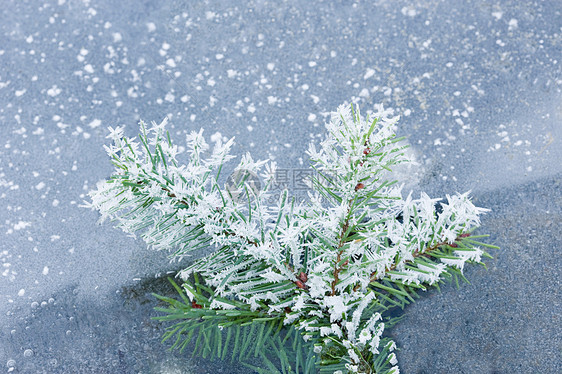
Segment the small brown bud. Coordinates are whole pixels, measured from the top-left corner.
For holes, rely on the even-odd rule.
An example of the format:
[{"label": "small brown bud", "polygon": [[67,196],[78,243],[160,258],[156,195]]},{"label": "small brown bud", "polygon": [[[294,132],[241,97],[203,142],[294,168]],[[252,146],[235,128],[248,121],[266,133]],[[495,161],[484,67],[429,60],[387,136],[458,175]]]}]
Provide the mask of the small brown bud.
[{"label": "small brown bud", "polygon": [[298,280],[294,283],[296,284],[298,288],[303,289],[307,288],[306,287],[304,283],[299,280]]},{"label": "small brown bud", "polygon": [[363,154],[366,155],[370,153],[370,148],[368,147],[364,149]]},{"label": "small brown bud", "polygon": [[302,272],[298,275],[298,278],[304,283],[306,283],[308,279],[308,277],[306,273]]},{"label": "small brown bud", "polygon": [[194,301],[193,300],[191,304],[192,308],[198,309],[202,309],[202,306],[198,304]]},{"label": "small brown bud", "polygon": [[293,310],[289,307],[285,307],[284,310],[286,313],[291,313],[292,311]]},{"label": "small brown bud", "polygon": [[355,191],[357,191],[366,187],[365,186],[363,183],[358,183],[355,187]]},{"label": "small brown bud", "polygon": [[451,247],[456,248],[459,246],[455,243],[453,243],[448,245]]},{"label": "small brown bud", "polygon": [[463,238],[468,237],[472,234],[468,233],[464,233],[462,234],[458,237]]}]

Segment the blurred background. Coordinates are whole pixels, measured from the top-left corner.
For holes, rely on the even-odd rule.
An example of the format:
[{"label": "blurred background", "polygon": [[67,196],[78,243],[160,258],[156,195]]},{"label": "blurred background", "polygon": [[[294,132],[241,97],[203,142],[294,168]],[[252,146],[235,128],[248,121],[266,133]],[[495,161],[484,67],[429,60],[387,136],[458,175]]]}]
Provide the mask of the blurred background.
[{"label": "blurred background", "polygon": [[167,115],[174,142],[184,144],[186,134],[203,127],[208,138],[236,137],[235,154],[250,152],[257,158],[270,158],[288,172],[290,192],[299,193],[293,174],[307,167],[307,143],[323,139],[326,116],[344,102],[356,102],[364,113],[380,102],[401,116],[397,134],[406,136],[418,165],[399,174],[408,189],[427,191],[433,198],[470,190],[477,205],[492,209],[478,232],[492,234],[488,241],[500,247],[485,268],[469,267],[465,272],[472,285],[448,285],[425,294],[405,310],[406,318],[389,333],[397,340],[401,373],[562,373],[562,353],[559,234],[561,229],[562,123],[562,4],[558,1],[280,1],[148,1],[62,0],[42,1],[4,0],[0,14],[0,358],[3,372],[28,373],[248,373],[248,369],[225,363],[191,359],[187,353],[166,352],[167,344],[159,344],[164,326],[150,319],[156,301],[151,292],[167,293],[166,274],[173,274],[182,264],[170,264],[165,253],[152,252],[141,242],[105,224],[97,225],[98,213],[79,207],[97,182],[110,176],[113,168],[104,151],[108,126],[125,125],[128,136],[137,134],[139,120],[160,122]]}]

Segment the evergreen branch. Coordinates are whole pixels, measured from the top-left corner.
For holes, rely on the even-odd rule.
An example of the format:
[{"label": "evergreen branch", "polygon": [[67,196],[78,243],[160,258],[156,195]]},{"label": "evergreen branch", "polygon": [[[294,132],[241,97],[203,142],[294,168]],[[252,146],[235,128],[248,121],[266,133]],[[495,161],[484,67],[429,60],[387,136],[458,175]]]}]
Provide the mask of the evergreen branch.
[{"label": "evergreen branch", "polygon": [[[187,136],[188,162],[183,166],[178,160],[179,148],[172,143],[164,121],[149,128],[142,121],[139,143],[124,136],[122,128],[110,129],[113,145],[105,147],[117,172],[106,182],[99,183],[87,205],[100,211],[103,218],[112,218],[125,232],[138,233],[151,247],[173,251],[172,257],[180,258],[192,251],[210,246],[216,248],[180,272],[181,287],[171,281],[181,300],[155,295],[165,305],[155,308],[164,314],[156,319],[170,324],[162,339],[181,351],[190,346],[194,354],[222,359],[236,359],[259,373],[360,373],[365,374],[398,373],[394,342],[383,336],[384,330],[398,321],[387,317],[388,310],[397,306],[402,308],[417,298],[417,292],[439,284],[443,279],[466,280],[463,274],[464,263],[483,263],[481,258],[490,256],[479,247],[498,248],[479,240],[484,236],[472,234],[485,210],[474,206],[466,193],[448,196],[442,204],[422,193],[419,199],[402,196],[401,186],[391,179],[393,166],[409,161],[402,139],[395,136],[396,117],[379,105],[373,118],[362,118],[358,108],[341,106],[326,126],[329,134],[318,149],[312,143],[307,153],[317,174],[311,180],[310,202],[296,205],[284,190],[275,206],[265,204],[275,173],[275,164],[253,160],[249,153],[243,156],[235,170],[245,172],[233,185],[240,193],[220,188],[218,181],[224,163],[233,158],[229,153],[233,140],[218,142],[210,153],[201,130]],[[266,187],[260,193],[251,188],[249,176],[258,174],[264,166],[266,170]],[[261,359],[261,366],[247,360]]]}]

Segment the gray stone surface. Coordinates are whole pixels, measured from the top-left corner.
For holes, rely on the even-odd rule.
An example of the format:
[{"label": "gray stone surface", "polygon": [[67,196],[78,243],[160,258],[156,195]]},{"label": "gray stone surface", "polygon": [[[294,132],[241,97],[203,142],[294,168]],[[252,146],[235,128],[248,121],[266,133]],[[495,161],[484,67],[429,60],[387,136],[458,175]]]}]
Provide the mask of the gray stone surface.
[{"label": "gray stone surface", "polygon": [[96,225],[97,214],[79,207],[87,191],[112,172],[103,150],[107,126],[126,125],[128,134],[135,134],[138,120],[157,121],[169,115],[174,139],[180,143],[187,132],[204,126],[207,135],[237,136],[236,154],[250,151],[258,157],[275,159],[282,168],[306,168],[306,144],[325,135],[322,126],[326,113],[345,101],[356,101],[364,111],[381,101],[401,115],[399,134],[407,137],[420,164],[418,175],[406,177],[409,184],[437,196],[471,189],[479,205],[494,209],[485,219],[481,231],[492,234],[489,241],[502,247],[484,268],[466,269],[472,285],[445,286],[441,293],[430,291],[406,310],[406,319],[391,332],[402,349],[399,355],[403,373],[561,373],[560,256],[562,149],[562,6],[559,1],[428,1],[321,2],[215,1],[3,1],[0,15],[0,368],[16,373],[222,373],[248,372],[227,364],[191,360],[177,353],[168,353],[158,340],[163,327],[150,320],[154,301],[149,292],[166,287],[158,278],[178,267],[167,263],[165,254],[149,252],[143,244],[112,228],[110,224]]}]

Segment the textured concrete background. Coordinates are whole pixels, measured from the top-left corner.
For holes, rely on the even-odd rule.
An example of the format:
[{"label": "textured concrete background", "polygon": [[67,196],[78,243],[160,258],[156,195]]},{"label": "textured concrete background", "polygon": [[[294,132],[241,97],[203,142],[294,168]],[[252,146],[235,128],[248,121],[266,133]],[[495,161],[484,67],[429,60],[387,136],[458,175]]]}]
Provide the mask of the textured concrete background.
[{"label": "textured concrete background", "polygon": [[144,245],[107,225],[96,225],[98,214],[78,207],[95,183],[111,174],[111,166],[102,149],[108,126],[125,124],[129,135],[137,133],[137,120],[158,121],[169,115],[174,139],[181,144],[186,132],[204,127],[206,135],[237,137],[236,154],[251,151],[256,157],[275,159],[283,169],[306,168],[306,143],[324,137],[324,115],[345,101],[356,101],[364,111],[381,101],[402,116],[399,133],[409,139],[420,169],[402,176],[415,189],[424,189],[435,197],[471,189],[478,205],[494,209],[484,218],[482,232],[493,234],[488,241],[502,247],[488,263],[488,269],[470,267],[466,272],[473,285],[444,286],[441,293],[430,291],[406,310],[406,319],[391,332],[401,349],[399,358],[403,373],[562,373],[559,233],[561,228],[562,124],[562,4],[558,1],[375,1],[371,2],[239,1],[17,1],[4,0],[0,12],[0,358],[2,371],[18,373],[243,373],[247,370],[216,362],[193,361],[177,353],[167,353],[158,340],[163,327],[150,320],[154,300],[148,293],[166,288],[157,278],[178,267],[167,263],[165,254],[149,252]]}]

